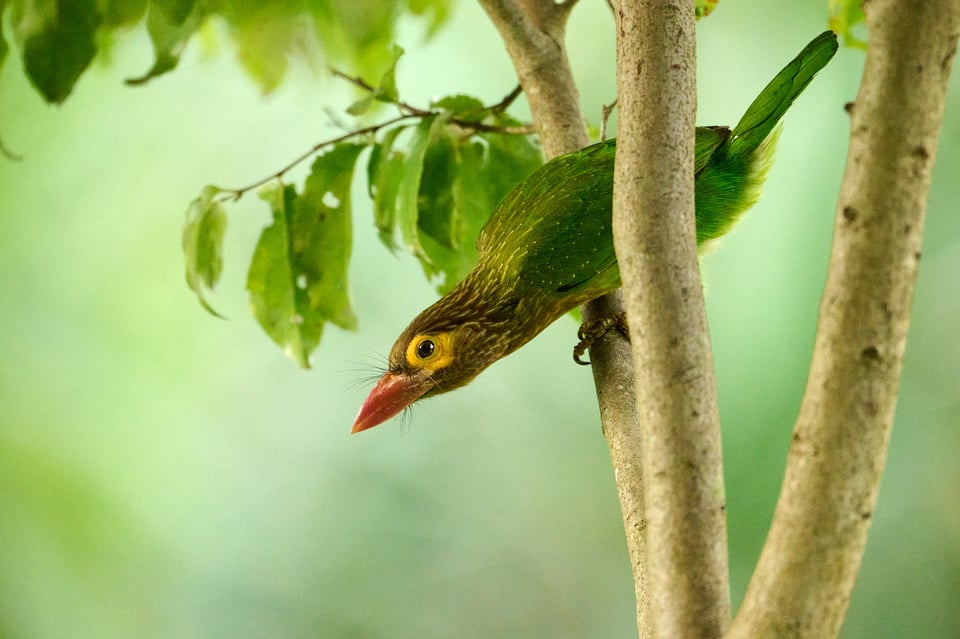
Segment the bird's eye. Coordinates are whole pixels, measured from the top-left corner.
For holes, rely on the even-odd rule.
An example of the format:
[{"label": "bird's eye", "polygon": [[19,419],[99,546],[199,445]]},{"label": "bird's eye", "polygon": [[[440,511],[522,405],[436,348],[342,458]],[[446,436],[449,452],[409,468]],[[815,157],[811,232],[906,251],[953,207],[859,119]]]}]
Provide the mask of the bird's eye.
[{"label": "bird's eye", "polygon": [[424,339],[419,342],[416,348],[416,352],[418,357],[425,360],[431,357],[436,352],[436,344],[430,339]]}]

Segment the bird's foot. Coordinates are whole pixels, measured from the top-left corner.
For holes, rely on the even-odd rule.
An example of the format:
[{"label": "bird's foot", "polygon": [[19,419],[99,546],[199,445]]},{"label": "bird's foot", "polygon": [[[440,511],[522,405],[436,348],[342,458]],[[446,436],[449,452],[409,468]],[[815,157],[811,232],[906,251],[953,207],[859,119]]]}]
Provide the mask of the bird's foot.
[{"label": "bird's foot", "polygon": [[582,365],[590,365],[590,361],[585,361],[581,358],[586,352],[596,342],[612,329],[616,329],[623,337],[629,340],[629,332],[626,314],[620,313],[613,316],[605,316],[593,321],[582,323],[577,333],[579,341],[573,349],[573,358],[576,363]]}]

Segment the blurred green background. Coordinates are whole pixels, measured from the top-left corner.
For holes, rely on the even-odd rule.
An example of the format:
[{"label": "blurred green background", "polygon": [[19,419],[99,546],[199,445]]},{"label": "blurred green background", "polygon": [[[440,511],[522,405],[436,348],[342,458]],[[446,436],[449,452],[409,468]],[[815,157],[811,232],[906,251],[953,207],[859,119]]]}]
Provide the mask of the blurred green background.
[{"label": "blurred green background", "polygon": [[[0,134],[25,160],[0,162],[0,627],[1,638],[634,637],[633,589],[611,470],[600,429],[590,373],[570,361],[576,325],[564,319],[463,390],[422,404],[403,429],[396,421],[354,438],[347,434],[366,387],[362,382],[412,316],[435,298],[412,258],[391,256],[378,244],[366,199],[357,191],[352,289],[361,331],[327,330],[310,372],[300,371],[266,339],[247,312],[243,272],[269,211],[253,196],[229,208],[225,277],[211,302],[231,319],[221,322],[202,311],[183,282],[179,234],[186,205],[206,182],[235,187],[268,174],[335,130],[325,108],[343,109],[351,95],[308,65],[297,65],[279,90],[264,99],[240,68],[225,36],[191,43],[179,70],[137,89],[122,85],[152,62],[143,28],[119,42],[110,60],[87,73],[62,108],[48,107],[27,85],[13,51],[0,79]],[[854,98],[864,54],[844,48],[789,113],[763,199],[703,265],[722,411],[734,602],[741,600],[775,503],[793,421],[803,392],[846,148],[847,120],[841,105]],[[960,344],[956,336],[960,311],[960,89],[954,81],[936,165],[920,279],[887,473],[843,637],[960,637]],[[762,86],[825,24],[825,3],[766,3],[721,3],[698,27],[700,123],[732,125]],[[460,2],[450,23],[428,44],[413,24],[402,25],[401,96],[416,105],[446,93],[467,92],[493,103],[512,88],[515,78],[497,35],[475,3]],[[570,50],[587,114],[594,123],[614,95],[613,25],[605,2],[584,0],[572,15]]]}]

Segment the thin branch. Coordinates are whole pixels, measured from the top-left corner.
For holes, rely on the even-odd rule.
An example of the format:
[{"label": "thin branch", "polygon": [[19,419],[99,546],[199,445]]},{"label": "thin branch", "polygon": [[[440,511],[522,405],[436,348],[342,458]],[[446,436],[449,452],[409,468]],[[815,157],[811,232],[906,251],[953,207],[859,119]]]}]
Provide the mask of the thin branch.
[{"label": "thin branch", "polygon": [[773,524],[743,604],[728,636],[732,638],[781,637],[834,638],[839,632],[861,560],[873,514],[893,420],[920,251],[923,222],[952,61],[960,32],[960,0],[931,0],[919,3],[876,0],[863,4],[869,32],[865,69],[856,102],[850,106],[851,136],[846,168],[837,207],[830,267],[822,300],[810,376],[790,448],[786,473]]},{"label": "thin branch", "polygon": [[273,180],[281,179],[285,174],[313,155],[326,148],[350,139],[376,133],[381,129],[403,121],[423,117],[418,114],[403,114],[380,123],[345,133],[341,135],[318,143],[300,155],[276,172],[264,178],[240,188],[226,188],[220,189],[228,195],[228,199],[236,201],[248,192]]},{"label": "thin branch", "polygon": [[[480,121],[463,119],[458,117],[452,117],[447,121],[466,130],[481,132],[498,133],[514,135],[527,135],[535,132],[533,125],[511,126],[490,125]],[[431,117],[441,112],[433,110],[420,108],[398,99],[389,101],[399,108],[403,113],[423,118]],[[506,97],[496,104],[482,108],[484,112],[490,114],[502,113],[522,92],[522,88],[518,84]],[[351,76],[330,66],[331,74],[347,81],[362,89],[374,94],[378,90],[359,76]]]},{"label": "thin branch", "polygon": [[643,478],[649,564],[650,617],[655,637],[720,638],[730,620],[725,509],[718,408],[712,358],[696,244],[694,207],[695,55],[695,11],[691,1],[620,2],[617,7],[618,142],[614,178],[614,238],[628,314],[634,363],[637,411],[641,418],[642,442],[633,444],[644,457]]},{"label": "thin branch", "polygon": [[[344,134],[318,143],[300,155],[273,174],[240,188],[222,189],[229,200],[238,200],[248,192],[273,180],[281,179],[285,174],[310,157],[324,149],[347,140],[376,133],[382,129],[409,119],[424,118],[439,115],[439,111],[421,109],[402,101],[393,102],[403,111],[400,115],[377,124],[350,131]],[[484,123],[453,117],[448,122],[461,128],[469,134],[480,132],[513,135],[528,135],[534,133],[533,125],[509,126],[488,125]],[[499,102],[484,109],[488,113],[502,113],[522,92],[521,86],[517,86]],[[377,90],[358,76],[351,76],[335,69],[331,68],[331,73],[350,82],[363,89],[372,92]]]},{"label": "thin branch", "polygon": [[601,108],[600,140],[607,140],[607,132],[609,119],[617,104],[617,97],[608,105],[602,103]]},{"label": "thin branch", "polygon": [[530,106],[546,157],[550,158],[579,149],[589,143],[580,108],[579,97],[572,75],[563,42],[566,17],[575,2],[571,0],[558,4],[550,0],[478,0],[502,37]]}]

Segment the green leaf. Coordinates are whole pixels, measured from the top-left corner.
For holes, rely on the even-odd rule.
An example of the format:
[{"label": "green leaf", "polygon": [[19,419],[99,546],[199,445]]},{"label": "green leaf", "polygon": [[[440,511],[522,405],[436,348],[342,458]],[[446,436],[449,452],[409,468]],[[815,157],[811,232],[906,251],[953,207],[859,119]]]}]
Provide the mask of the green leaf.
[{"label": "green leaf", "polygon": [[719,0],[695,0],[695,14],[698,19],[706,16],[710,14],[719,2]]},{"label": "green leaf", "polygon": [[[486,147],[478,140],[467,141],[461,144],[449,146],[447,175],[433,175],[447,192],[432,198],[421,198],[421,202],[429,205],[426,209],[421,211],[422,244],[430,259],[429,268],[425,265],[428,274],[441,275],[441,279],[437,282],[437,290],[441,294],[448,292],[470,271],[476,262],[477,256],[475,242],[480,229],[490,214],[495,203],[491,203],[483,178],[486,160]],[[441,151],[448,145],[439,145],[432,161],[442,159]],[[428,160],[425,165],[424,185],[428,183],[427,174]],[[426,221],[431,219],[435,228],[430,229]],[[427,190],[436,191],[435,186]]]},{"label": "green leaf", "polygon": [[404,179],[405,154],[393,148],[398,135],[409,127],[398,126],[386,131],[382,140],[374,145],[367,165],[368,183],[368,192],[373,201],[374,221],[379,233],[380,240],[389,250],[394,251],[397,247],[394,237],[396,218],[396,200],[397,192]]},{"label": "green leaf", "polygon": [[454,117],[465,120],[474,121],[481,121],[487,114],[488,110],[480,100],[472,96],[466,95],[454,95],[447,96],[435,101],[430,105],[434,108],[437,108],[449,113]]},{"label": "green leaf", "polygon": [[394,219],[405,249],[418,258],[427,266],[426,256],[420,244],[418,225],[419,211],[418,200],[425,156],[431,137],[446,124],[446,114],[425,118],[413,131],[408,151],[402,165],[403,181],[398,185],[395,201]]},{"label": "green leaf", "polygon": [[241,64],[259,85],[264,94],[271,92],[279,85],[288,67],[288,60],[292,52],[298,48],[308,48],[302,13],[305,9],[301,0],[279,0],[271,2],[263,2],[248,0],[229,0],[223,8],[222,15],[229,24],[238,47],[238,54]]},{"label": "green leaf", "polygon": [[428,36],[434,35],[442,24],[447,20],[450,12],[450,4],[449,0],[407,0],[407,5],[408,9],[413,15],[420,16],[431,14],[431,19],[428,25]]},{"label": "green leaf", "polygon": [[454,249],[458,247],[458,234],[453,223],[454,203],[452,186],[461,170],[459,154],[447,130],[436,130],[430,140],[424,158],[418,196],[418,217],[417,222],[421,239],[425,234],[445,248]]},{"label": "green leaf", "polygon": [[861,25],[865,19],[862,7],[862,0],[830,0],[828,9],[829,15],[829,28],[844,39],[844,46],[866,49],[866,41],[854,35],[853,29]]},{"label": "green leaf", "polygon": [[2,70],[3,64],[5,61],[9,48],[4,36],[2,27],[4,11],[6,0],[0,0],[0,70]]},{"label": "green leaf", "polygon": [[143,17],[147,10],[148,0],[98,0],[98,4],[100,12],[103,17],[103,27],[113,28],[127,26],[135,24]]},{"label": "green leaf", "polygon": [[540,148],[532,142],[530,137],[521,135],[507,135],[492,133],[485,133],[480,136],[488,145],[488,155],[483,174],[483,180],[490,200],[494,206],[500,202],[513,187],[536,170],[544,162]]},{"label": "green leaf", "polygon": [[213,186],[205,186],[199,197],[192,201],[188,208],[182,235],[182,243],[186,267],[186,281],[190,289],[194,291],[204,309],[216,316],[221,317],[207,302],[204,295],[204,288],[212,290],[218,281],[222,271],[222,245],[226,224],[226,217],[221,204],[214,199],[221,190]]},{"label": "green leaf", "polygon": [[96,52],[96,32],[101,23],[101,17],[94,0],[22,0],[14,5],[14,31],[20,46],[25,72],[31,82],[48,102],[61,103],[70,93],[76,82],[89,65]]},{"label": "green leaf", "polygon": [[356,319],[350,307],[347,286],[347,270],[351,247],[350,187],[356,158],[366,145],[342,143],[316,159],[302,195],[298,196],[293,185],[268,188],[261,192],[261,198],[270,203],[274,222],[263,231],[256,247],[248,275],[247,286],[250,293],[252,311],[263,329],[300,367],[309,368],[309,356],[319,343],[324,323],[330,321],[345,329],[356,328]]},{"label": "green leaf", "polygon": [[357,323],[349,301],[347,279],[352,239],[351,190],[353,174],[357,157],[368,145],[341,143],[315,161],[301,197],[297,201],[297,215],[295,222],[294,248],[302,269],[300,275],[306,276],[306,291],[311,309],[328,319],[341,328],[352,330],[356,328]]},{"label": "green leaf", "polygon": [[180,25],[184,23],[193,10],[196,3],[195,0],[150,0],[151,8],[157,8],[162,12],[169,23],[175,25]]},{"label": "green leaf", "polygon": [[139,85],[175,69],[187,44],[201,22],[202,16],[199,12],[191,14],[179,22],[174,21],[156,2],[151,2],[147,18],[147,28],[155,53],[155,61],[149,70],[141,76],[126,79],[126,83],[130,85]]},{"label": "green leaf", "polygon": [[396,103],[399,99],[395,76],[397,62],[404,52],[401,46],[393,45],[391,52],[393,57],[391,62],[382,76],[379,84],[374,91],[370,92],[364,97],[350,105],[347,109],[348,114],[359,116],[367,112],[375,101],[391,103]]}]

